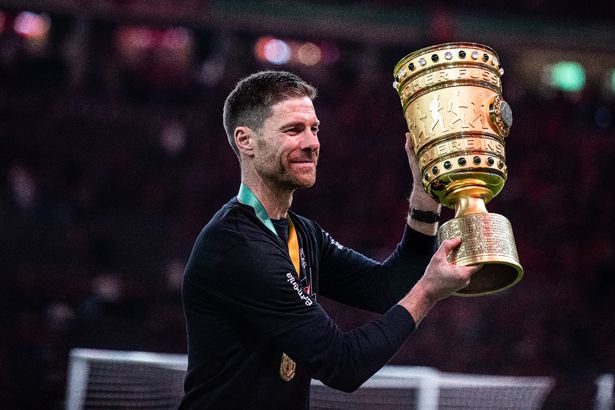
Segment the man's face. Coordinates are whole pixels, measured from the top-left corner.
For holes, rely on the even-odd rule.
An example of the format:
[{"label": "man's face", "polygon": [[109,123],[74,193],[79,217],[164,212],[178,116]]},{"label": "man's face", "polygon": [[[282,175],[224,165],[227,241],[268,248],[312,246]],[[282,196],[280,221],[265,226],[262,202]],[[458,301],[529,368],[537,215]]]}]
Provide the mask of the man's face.
[{"label": "man's face", "polygon": [[309,97],[298,97],[284,100],[272,106],[272,115],[265,120],[256,140],[254,164],[256,170],[266,182],[273,183],[279,187],[286,189],[308,188],[314,185],[316,178],[316,168],[319,155],[320,144],[317,136],[319,124],[312,101]]}]

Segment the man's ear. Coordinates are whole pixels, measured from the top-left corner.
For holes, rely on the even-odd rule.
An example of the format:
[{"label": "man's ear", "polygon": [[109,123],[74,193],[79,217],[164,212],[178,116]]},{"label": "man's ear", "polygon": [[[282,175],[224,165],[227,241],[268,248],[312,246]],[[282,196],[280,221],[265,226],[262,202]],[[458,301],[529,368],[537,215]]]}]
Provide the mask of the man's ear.
[{"label": "man's ear", "polygon": [[234,137],[235,143],[240,153],[249,156],[253,156],[253,153],[255,141],[255,132],[251,129],[247,127],[242,126],[235,128]]}]

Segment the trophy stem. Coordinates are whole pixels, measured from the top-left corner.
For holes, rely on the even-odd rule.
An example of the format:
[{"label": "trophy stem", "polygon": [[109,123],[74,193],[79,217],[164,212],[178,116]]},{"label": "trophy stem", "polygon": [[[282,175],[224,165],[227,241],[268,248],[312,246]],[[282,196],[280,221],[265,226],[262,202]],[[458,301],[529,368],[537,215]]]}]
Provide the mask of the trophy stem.
[{"label": "trophy stem", "polygon": [[479,197],[459,197],[455,202],[455,218],[457,218],[472,214],[484,214],[488,213],[486,207],[484,199]]}]

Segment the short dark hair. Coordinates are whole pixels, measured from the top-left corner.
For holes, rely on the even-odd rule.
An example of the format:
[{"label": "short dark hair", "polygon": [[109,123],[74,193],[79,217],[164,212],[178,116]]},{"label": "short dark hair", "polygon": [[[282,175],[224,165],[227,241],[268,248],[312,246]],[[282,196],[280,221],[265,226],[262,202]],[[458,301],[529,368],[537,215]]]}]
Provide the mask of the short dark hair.
[{"label": "short dark hair", "polygon": [[246,126],[258,132],[264,122],[272,113],[272,106],[288,98],[308,96],[313,101],[317,95],[317,89],[296,75],[289,72],[268,70],[255,73],[239,81],[226,99],[223,111],[223,123],[229,143],[235,153],[239,158],[239,152],[234,140],[234,131],[239,126]]}]

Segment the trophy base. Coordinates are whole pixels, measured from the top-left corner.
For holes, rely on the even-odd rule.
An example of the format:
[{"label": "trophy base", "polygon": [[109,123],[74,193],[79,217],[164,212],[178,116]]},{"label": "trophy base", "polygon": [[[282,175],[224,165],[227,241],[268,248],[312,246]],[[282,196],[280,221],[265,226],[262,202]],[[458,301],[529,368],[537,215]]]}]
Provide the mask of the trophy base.
[{"label": "trophy base", "polygon": [[458,249],[450,253],[448,258],[450,262],[461,266],[483,264],[482,268],[474,274],[469,285],[453,294],[459,296],[479,296],[497,293],[514,285],[522,279],[524,269],[520,265],[510,222],[502,215],[490,213],[476,213],[453,218],[442,225],[438,231],[437,239],[439,244],[445,240],[455,237],[462,237],[462,242]]}]

